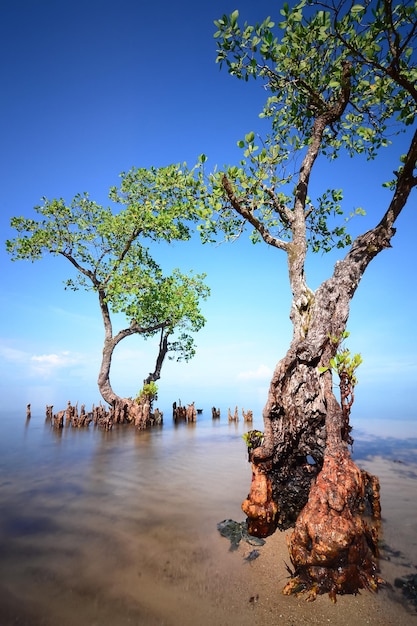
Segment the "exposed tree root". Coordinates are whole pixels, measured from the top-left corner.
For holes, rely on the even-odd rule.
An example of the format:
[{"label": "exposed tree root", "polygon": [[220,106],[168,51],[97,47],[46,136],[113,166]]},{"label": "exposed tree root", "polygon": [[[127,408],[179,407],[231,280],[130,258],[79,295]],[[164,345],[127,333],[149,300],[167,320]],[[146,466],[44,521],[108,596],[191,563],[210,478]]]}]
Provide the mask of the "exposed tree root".
[{"label": "exposed tree root", "polygon": [[[298,518],[288,542],[290,556],[294,569],[292,577],[283,590],[284,594],[307,592],[307,600],[314,600],[317,594],[328,593],[332,600],[336,601],[336,594],[358,593],[362,588],[377,592],[378,586],[384,582],[378,575],[377,559],[378,553],[379,487],[377,479],[359,470],[350,457],[347,447],[333,451],[326,451],[323,467],[311,489],[308,501]],[[370,526],[363,518],[366,503],[370,504],[376,523]]]},{"label": "exposed tree root", "polygon": [[273,533],[277,527],[277,515],[278,509],[276,504],[272,498],[272,484],[271,479],[266,471],[259,465],[252,462],[252,479],[249,496],[242,504],[242,510],[247,516],[247,522],[249,534],[258,537],[265,537]]},{"label": "exposed tree root", "polygon": [[55,429],[60,429],[64,427],[64,420],[66,427],[70,425],[75,428],[88,427],[91,422],[96,426],[110,431],[115,423],[134,423],[137,429],[141,430],[162,423],[163,414],[157,409],[151,414],[151,407],[148,401],[137,402],[129,398],[117,398],[109,408],[106,408],[100,404],[87,413],[83,404],[78,412],[78,405],[73,406],[68,400],[67,408],[54,414],[52,405],[46,406],[46,419],[51,422]]}]

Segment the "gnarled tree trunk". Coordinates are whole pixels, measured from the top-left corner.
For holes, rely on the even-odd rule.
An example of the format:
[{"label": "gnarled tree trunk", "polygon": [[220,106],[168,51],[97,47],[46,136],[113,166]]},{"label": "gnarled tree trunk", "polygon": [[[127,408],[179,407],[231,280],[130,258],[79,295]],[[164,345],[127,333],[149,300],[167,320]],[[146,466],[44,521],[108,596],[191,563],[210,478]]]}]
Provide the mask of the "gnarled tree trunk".
[{"label": "gnarled tree trunk", "polygon": [[113,390],[110,380],[110,369],[113,352],[117,344],[113,339],[105,340],[101,366],[98,379],[98,384],[99,390],[103,398],[112,408],[113,417],[115,423],[133,422],[138,429],[146,429],[152,424],[151,407],[145,395],[141,400],[119,397]]},{"label": "gnarled tree trunk", "polygon": [[[296,521],[294,530],[288,542],[291,560],[295,569],[293,577],[283,590],[287,594],[308,590],[308,599],[314,599],[317,593],[327,592],[334,601],[337,593],[354,593],[363,588],[376,591],[381,580],[377,569],[379,505],[372,498],[371,507],[366,507],[367,493],[370,482],[375,490],[374,497],[378,496],[379,488],[374,478],[359,470],[350,457],[347,441],[341,436],[344,431],[344,415],[332,392],[331,375],[329,371],[325,375],[325,398],[327,411],[326,426],[326,446],[322,468],[312,485],[308,500]],[[363,513],[369,510],[376,522],[370,526],[365,520]]]},{"label": "gnarled tree trunk", "polygon": [[110,372],[112,359],[115,348],[121,340],[130,335],[141,334],[157,329],[161,330],[159,349],[154,372],[150,373],[144,381],[144,385],[159,379],[163,363],[168,350],[168,334],[164,323],[156,325],[153,329],[142,329],[135,321],[127,328],[120,331],[114,336],[108,307],[104,292],[99,290],[99,299],[105,332],[104,344],[98,382],[99,390],[103,398],[113,408],[114,421],[118,423],[133,422],[138,429],[145,429],[151,426],[154,422],[151,412],[152,407],[148,397],[144,395],[140,398],[134,400],[130,398],[122,398],[115,393],[110,383]]},{"label": "gnarled tree trunk", "polygon": [[[318,593],[328,592],[334,599],[336,593],[355,593],[361,588],[376,589],[380,580],[377,574],[377,530],[368,528],[362,518],[369,486],[373,486],[374,500],[378,497],[378,481],[360,471],[351,459],[348,445],[350,441],[349,429],[342,409],[333,392],[331,371],[324,371],[335,355],[348,319],[350,301],[368,264],[375,254],[387,246],[394,231],[377,228],[358,238],[345,260],[337,263],[332,277],[323,283],[315,293],[309,292],[302,307],[293,306],[294,339],[286,355],[278,364],[272,379],[264,412],[264,443],[250,453],[253,470],[253,479],[250,492],[242,507],[248,518],[249,529],[252,534],[265,536],[278,528],[282,530],[295,526],[289,545],[291,559],[295,568],[294,579],[286,586],[285,593],[309,589],[311,599]],[[377,518],[379,510],[377,501],[372,503]]]}]

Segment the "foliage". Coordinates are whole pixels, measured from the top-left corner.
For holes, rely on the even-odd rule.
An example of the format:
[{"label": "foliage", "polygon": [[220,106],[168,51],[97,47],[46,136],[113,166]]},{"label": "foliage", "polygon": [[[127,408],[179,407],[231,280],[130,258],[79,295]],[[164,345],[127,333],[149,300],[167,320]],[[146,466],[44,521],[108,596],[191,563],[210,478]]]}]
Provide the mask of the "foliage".
[{"label": "foliage", "polygon": [[[415,84],[417,77],[416,56],[413,49],[417,35],[417,6],[410,0],[395,3],[366,0],[359,4],[344,1],[320,2],[302,0],[292,7],[286,2],[280,12],[280,21],[276,24],[270,17],[254,25],[240,22],[238,10],[216,20],[217,62],[237,78],[246,81],[253,79],[261,80],[268,96],[260,116],[269,122],[269,131],[262,139],[251,130],[237,143],[244,153],[239,165],[227,166],[208,175],[211,194],[202,211],[202,236],[205,241],[215,241],[220,230],[227,241],[239,237],[246,227],[252,228],[252,241],[262,240],[285,251],[295,236],[301,210],[307,244],[313,252],[328,251],[335,247],[342,248],[351,244],[346,222],[356,214],[363,214],[363,209],[358,207],[346,215],[342,207],[343,191],[329,188],[316,199],[308,196],[309,177],[313,163],[319,154],[332,161],[343,151],[351,156],[360,153],[373,160],[381,148],[389,145],[389,136],[415,123],[417,95]],[[229,182],[229,193],[225,187],[225,181]]]},{"label": "foliage", "polygon": [[196,175],[184,166],[172,165],[166,167],[145,169],[136,167],[122,174],[119,187],[111,187],[109,197],[114,206],[110,207],[100,206],[89,198],[88,194],[79,194],[68,204],[62,199],[42,199],[42,204],[34,208],[40,219],[12,217],[11,224],[18,234],[15,239],[7,241],[7,249],[13,260],[27,259],[33,261],[40,259],[46,254],[60,255],[67,259],[77,271],[65,281],[65,288],[75,290],[82,288],[98,294],[107,336],[111,338],[112,330],[109,313],[124,314],[130,324],[116,336],[115,341],[135,333],[141,334],[145,339],[161,333],[165,341],[164,352],[175,353],[173,358],[189,360],[195,353],[194,342],[190,333],[200,330],[206,322],[200,310],[200,300],[208,298],[209,290],[204,282],[205,274],[184,274],[176,268],[167,276],[153,257],[149,246],[160,242],[187,241],[191,236],[193,223],[199,218],[196,206],[198,194]]},{"label": "foliage", "polygon": [[[353,388],[357,383],[356,371],[363,361],[361,355],[358,353],[352,356],[349,349],[344,348],[343,350],[339,350],[329,362],[329,367],[318,367],[319,371],[323,373],[329,370],[338,375],[340,380],[347,380]],[[335,337],[331,337],[332,342],[339,344],[341,339]],[[346,330],[341,337],[342,341],[350,335]]]},{"label": "foliage", "polygon": [[355,373],[356,370],[362,362],[362,359],[360,354],[351,355],[349,349],[346,349],[341,352],[336,353],[335,357],[330,360],[330,368],[337,373],[340,379],[346,377],[350,382],[353,387],[358,383]]},{"label": "foliage", "polygon": [[158,388],[157,384],[153,380],[149,383],[145,384],[139,393],[135,401],[139,404],[145,399],[152,405],[153,401],[157,400],[158,394]]},{"label": "foliage", "polygon": [[263,440],[265,435],[260,431],[256,430],[252,430],[243,434],[242,437],[249,451],[262,445]]}]

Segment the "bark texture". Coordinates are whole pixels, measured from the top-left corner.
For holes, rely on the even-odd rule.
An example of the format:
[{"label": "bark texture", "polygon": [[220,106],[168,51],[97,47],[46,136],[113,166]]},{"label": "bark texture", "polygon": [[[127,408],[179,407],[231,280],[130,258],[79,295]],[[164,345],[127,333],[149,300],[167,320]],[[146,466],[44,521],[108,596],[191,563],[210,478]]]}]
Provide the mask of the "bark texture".
[{"label": "bark texture", "polygon": [[248,517],[249,532],[265,536],[276,529],[287,529],[295,526],[289,545],[290,557],[294,567],[293,577],[285,589],[285,593],[308,591],[310,600],[318,593],[328,592],[333,599],[337,593],[357,593],[361,588],[376,589],[381,582],[377,572],[377,522],[372,528],[364,522],[363,513],[369,500],[372,515],[379,518],[378,483],[376,477],[367,477],[352,461],[349,450],[350,430],[345,412],[333,395],[331,371],[322,372],[336,352],[349,315],[349,303],[368,264],[377,253],[389,245],[390,238],[395,231],[378,228],[359,237],[344,260],[337,263],[332,277],[323,283],[315,293],[307,292],[302,304],[293,303],[294,338],[286,356],[278,363],[272,379],[264,412],[264,443],[250,453],[255,478],[248,497],[241,506]]},{"label": "bark texture", "polygon": [[161,424],[163,420],[163,414],[157,408],[152,414],[150,401],[145,397],[140,402],[129,399],[119,398],[109,409],[101,405],[93,406],[91,411],[86,412],[85,405],[82,405],[79,412],[77,404],[73,406],[69,400],[66,409],[54,414],[52,405],[46,406],[46,420],[51,422],[55,429],[60,429],[66,426],[70,426],[74,428],[81,428],[88,427],[91,423],[105,430],[111,430],[115,423],[120,423],[133,422],[138,429],[142,429]]},{"label": "bark texture", "polygon": [[[317,594],[327,592],[335,602],[337,593],[356,593],[361,589],[376,591],[382,582],[378,574],[377,558],[378,554],[378,535],[380,514],[379,499],[379,486],[374,478],[361,471],[352,460],[347,445],[342,436],[344,421],[343,411],[332,394],[330,381],[326,395],[328,415],[327,424],[327,439],[323,466],[311,489],[307,503],[299,515],[288,543],[291,561],[295,572],[283,591],[285,595],[308,590],[308,599],[313,600]],[[370,524],[366,522],[363,515],[369,508],[374,522]],[[367,493],[370,482],[374,498],[370,500]],[[365,506],[370,501],[371,507]]]}]

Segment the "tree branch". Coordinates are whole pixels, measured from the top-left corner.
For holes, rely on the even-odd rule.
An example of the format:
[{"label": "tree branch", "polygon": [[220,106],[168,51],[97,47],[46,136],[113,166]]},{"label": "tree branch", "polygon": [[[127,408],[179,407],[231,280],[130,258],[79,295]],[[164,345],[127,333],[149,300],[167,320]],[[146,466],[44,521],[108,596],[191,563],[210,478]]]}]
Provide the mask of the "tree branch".
[{"label": "tree branch", "polygon": [[273,204],[273,206],[282,221],[285,228],[290,228],[293,220],[293,214],[286,206],[279,202],[273,190],[265,185],[266,184],[261,183],[261,186],[264,191],[270,198]]},{"label": "tree branch", "polygon": [[140,326],[134,321],[129,327],[119,331],[113,338],[114,346],[116,346],[120,341],[126,337],[131,336],[135,334],[147,334],[166,328],[167,324],[166,321],[147,327]]},{"label": "tree branch", "polygon": [[417,178],[414,174],[417,164],[417,129],[412,139],[410,145],[404,164],[398,176],[395,192],[390,204],[385,214],[381,220],[377,228],[382,228],[386,230],[392,227],[405,205],[411,192],[412,188],[417,186]]},{"label": "tree branch", "polygon": [[253,226],[261,236],[266,243],[274,247],[287,251],[288,247],[288,243],[273,236],[261,221],[258,220],[238,199],[235,194],[231,182],[224,173],[222,179],[222,183],[227,195],[228,199],[235,211]]},{"label": "tree branch", "polygon": [[378,224],[372,229],[357,237],[343,260],[336,263],[335,269],[332,279],[335,279],[339,287],[344,283],[349,300],[353,295],[367,267],[373,258],[384,249],[390,247],[390,242],[396,231],[394,227],[395,222],[406,204],[413,188],[417,186],[417,178],[414,174],[417,160],[417,129],[412,139],[403,169],[399,173],[395,192],[387,210]]},{"label": "tree branch", "polygon": [[168,342],[169,332],[164,332],[164,328],[162,328],[161,333],[159,345],[159,350],[158,355],[156,360],[154,372],[149,373],[148,377],[144,380],[144,384],[148,384],[152,381],[159,380],[163,363],[165,358],[168,351]]},{"label": "tree branch", "polygon": [[90,279],[94,287],[98,288],[99,283],[95,275],[92,271],[87,269],[80,265],[72,255],[68,252],[62,251],[57,252],[66,258],[67,258],[78,271]]},{"label": "tree branch", "polygon": [[339,120],[343,114],[349,102],[351,90],[351,83],[350,79],[351,71],[351,64],[348,62],[344,62],[342,71],[341,90],[337,100],[332,106],[327,106],[326,110],[315,118],[312,133],[312,139],[302,163],[300,170],[300,174],[296,190],[296,199],[295,208],[304,212],[310,175],[314,164],[317,158],[322,142],[325,128]]},{"label": "tree branch", "polygon": [[102,284],[107,284],[112,277],[115,273],[118,268],[129,251],[133,243],[141,233],[141,229],[134,229],[126,242],[125,246],[121,253],[115,261],[111,269],[108,274],[102,282]]}]

